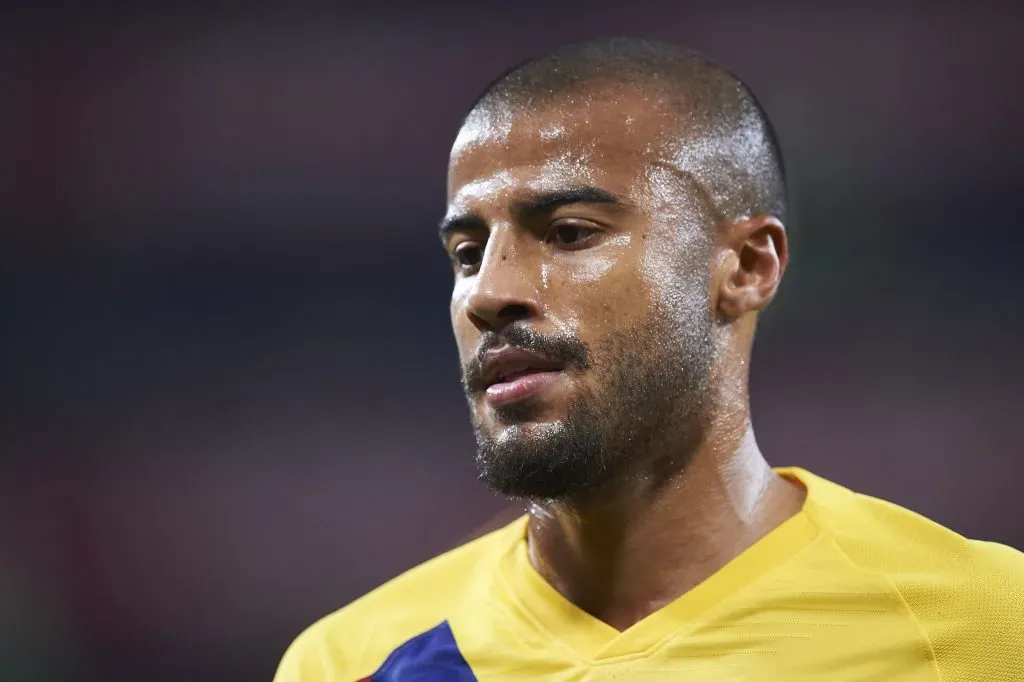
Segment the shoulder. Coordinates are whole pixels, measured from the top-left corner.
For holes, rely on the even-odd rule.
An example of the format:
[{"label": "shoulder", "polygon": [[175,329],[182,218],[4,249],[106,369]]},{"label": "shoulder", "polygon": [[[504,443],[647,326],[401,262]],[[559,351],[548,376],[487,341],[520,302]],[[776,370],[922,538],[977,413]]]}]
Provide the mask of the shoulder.
[{"label": "shoulder", "polygon": [[300,634],[285,652],[274,682],[318,682],[337,679],[359,679],[372,673],[394,649],[410,638],[441,623],[461,604],[480,598],[489,588],[489,580],[501,559],[513,548],[524,532],[523,519],[436,557],[402,574],[346,606],[320,619]]},{"label": "shoulder", "polygon": [[924,516],[892,502],[856,492],[800,469],[780,469],[780,473],[796,478],[808,488],[806,509],[816,523],[854,564],[865,570],[896,574],[914,574],[938,572],[960,574],[980,569],[995,556],[1002,557],[996,561],[1001,566],[1009,555],[1011,564],[1022,555],[1015,550],[998,545],[971,540]]},{"label": "shoulder", "polygon": [[893,576],[893,580],[926,635],[945,678],[952,680],[991,680],[995,682],[1024,679],[1024,554],[1004,545],[965,539],[960,551],[929,571],[913,574],[904,572]]},{"label": "shoulder", "polygon": [[817,520],[843,554],[860,569],[881,575],[896,589],[931,646],[940,668],[950,680],[983,679],[996,681],[1024,679],[1024,599],[1024,553],[1001,544],[969,539],[927,518],[895,504],[853,492],[822,479],[810,478],[809,490]]}]

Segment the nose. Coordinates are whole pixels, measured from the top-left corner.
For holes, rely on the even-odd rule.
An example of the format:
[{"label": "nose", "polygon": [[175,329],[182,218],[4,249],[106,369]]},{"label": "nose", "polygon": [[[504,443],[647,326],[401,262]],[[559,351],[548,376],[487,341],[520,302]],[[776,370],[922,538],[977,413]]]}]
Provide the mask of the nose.
[{"label": "nose", "polygon": [[466,315],[479,331],[498,332],[511,323],[541,317],[542,310],[537,283],[539,273],[533,272],[540,265],[531,263],[530,254],[511,239],[499,234],[496,229],[485,247],[483,257],[472,288],[466,300]]}]

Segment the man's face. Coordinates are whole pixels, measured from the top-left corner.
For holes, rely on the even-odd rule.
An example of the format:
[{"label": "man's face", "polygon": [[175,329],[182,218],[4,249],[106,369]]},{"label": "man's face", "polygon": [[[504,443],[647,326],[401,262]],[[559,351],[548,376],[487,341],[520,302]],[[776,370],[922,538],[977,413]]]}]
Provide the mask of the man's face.
[{"label": "man's face", "polygon": [[482,478],[500,493],[519,497],[561,499],[581,495],[636,473],[653,457],[670,458],[685,448],[686,439],[698,436],[712,353],[707,222],[686,178],[673,164],[679,137],[672,118],[639,90],[621,87],[562,99],[534,108],[495,104],[473,113],[459,134],[450,157],[448,205],[441,238],[453,264],[455,279],[450,312],[479,450],[477,459]]}]

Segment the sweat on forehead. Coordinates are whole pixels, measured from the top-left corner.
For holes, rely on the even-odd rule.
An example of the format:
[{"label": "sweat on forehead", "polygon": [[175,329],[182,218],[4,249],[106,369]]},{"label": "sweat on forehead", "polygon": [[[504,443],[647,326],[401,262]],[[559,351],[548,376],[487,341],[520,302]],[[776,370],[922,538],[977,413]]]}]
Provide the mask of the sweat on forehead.
[{"label": "sweat on forehead", "polygon": [[[591,156],[603,154],[658,154],[658,158],[664,160],[660,153],[667,142],[679,135],[673,130],[676,121],[645,93],[636,87],[619,85],[614,92],[595,90],[584,93],[565,93],[557,98],[548,98],[543,102],[496,102],[476,107],[465,119],[452,149],[453,154],[481,144],[497,145],[515,153],[515,145],[526,143],[545,150],[554,157]],[[616,102],[614,107],[607,106],[610,99]]]},{"label": "sweat on forehead", "polygon": [[524,118],[551,117],[551,126],[538,128],[537,135],[549,135],[553,142],[576,122],[590,127],[593,136],[600,136],[605,128],[637,121],[646,137],[631,135],[624,142],[633,145],[655,145],[658,149],[636,149],[651,158],[672,165],[691,178],[710,200],[720,218],[726,220],[755,215],[772,215],[785,222],[787,209],[783,164],[773,128],[752,92],[738,78],[704,58],[676,46],[630,38],[614,38],[567,46],[516,66],[488,85],[470,108],[452,154],[467,145],[509,135]]}]

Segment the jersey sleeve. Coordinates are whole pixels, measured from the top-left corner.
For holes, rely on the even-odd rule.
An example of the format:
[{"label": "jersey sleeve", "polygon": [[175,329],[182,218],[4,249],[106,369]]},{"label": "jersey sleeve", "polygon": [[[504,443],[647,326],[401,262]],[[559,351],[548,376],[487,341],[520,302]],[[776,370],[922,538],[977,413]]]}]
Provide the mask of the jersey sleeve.
[{"label": "jersey sleeve", "polygon": [[302,656],[298,649],[299,641],[297,640],[288,647],[278,666],[273,682],[300,682],[304,679],[310,679],[310,677],[302,673]]},{"label": "jersey sleeve", "polygon": [[956,570],[926,579],[908,577],[897,585],[921,626],[934,654],[943,682],[1018,682],[1024,680],[1024,554],[1005,546],[993,543],[970,542],[971,550],[958,557]]},{"label": "jersey sleeve", "polygon": [[[284,653],[272,682],[333,682],[338,679],[348,681],[344,676],[349,666],[343,658],[339,647],[331,647],[322,635],[323,625],[318,622],[298,636]],[[353,677],[353,682],[359,678]]]}]

